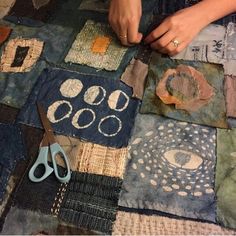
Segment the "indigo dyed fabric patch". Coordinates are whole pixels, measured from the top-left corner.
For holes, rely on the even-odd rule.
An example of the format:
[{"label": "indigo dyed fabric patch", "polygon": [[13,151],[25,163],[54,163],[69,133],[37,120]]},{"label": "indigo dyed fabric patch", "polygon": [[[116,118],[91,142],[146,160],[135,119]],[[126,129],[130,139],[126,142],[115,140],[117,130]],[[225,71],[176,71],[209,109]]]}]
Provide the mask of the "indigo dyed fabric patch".
[{"label": "indigo dyed fabric patch", "polygon": [[14,170],[16,166],[17,163],[21,160],[25,159],[26,156],[25,149],[22,137],[21,130],[17,126],[6,124],[0,124],[0,151],[1,155],[0,162],[0,177],[1,181],[0,186],[0,201],[2,201],[6,189],[7,183],[11,174]]},{"label": "indigo dyed fabric patch", "polygon": [[0,70],[2,72],[13,72],[17,73],[22,72],[29,72],[34,65],[35,65],[39,58],[42,52],[43,48],[43,42],[39,41],[36,39],[25,39],[17,38],[9,41],[5,48],[3,53],[1,57]]},{"label": "indigo dyed fabric patch", "polygon": [[120,206],[132,208],[157,210],[168,213],[190,218],[206,220],[215,222],[215,214],[214,173],[216,158],[216,130],[217,129],[173,120],[154,115],[143,115],[139,114],[136,119],[135,126],[130,144],[130,153],[119,202]]},{"label": "indigo dyed fabric patch", "polygon": [[118,148],[127,146],[139,102],[131,97],[131,89],[118,81],[109,80],[99,77],[76,73],[58,69],[53,69],[44,71],[38,80],[28,100],[21,111],[18,118],[18,122],[28,124],[37,127],[41,127],[41,123],[39,119],[36,102],[40,102],[44,107],[56,133],[71,136],[78,137],[82,139],[104,145]]},{"label": "indigo dyed fabric patch", "polygon": [[[127,47],[121,46],[115,35],[112,31],[108,25],[101,23],[97,23],[93,21],[88,20],[81,31],[77,36],[74,42],[65,59],[65,62],[70,62],[74,63],[83,64],[100,69],[105,69],[111,71],[118,69],[123,57],[128,49]],[[105,37],[110,39],[106,44],[102,52],[94,51],[93,48],[95,45],[98,37]]]},{"label": "indigo dyed fabric patch", "polygon": [[118,199],[121,182],[120,178],[115,178],[97,175],[88,174],[84,174],[77,172],[72,172],[71,180],[67,186],[60,209],[59,214],[59,219],[76,226],[86,228],[90,230],[94,230],[99,231],[110,234],[112,230],[112,226],[114,221],[115,221],[118,203]]},{"label": "indigo dyed fabric patch", "polygon": [[217,198],[217,219],[220,224],[226,227],[232,228],[236,229],[236,209],[232,205],[236,198],[235,182],[236,178],[236,168],[235,170],[236,162],[236,129],[228,130],[217,129],[217,155],[216,178],[216,184],[215,186]]},{"label": "indigo dyed fabric patch", "polygon": [[153,52],[149,71],[148,78],[141,108],[141,113],[154,113],[179,120],[217,127],[225,128],[228,127],[226,119],[226,110],[224,92],[224,87],[223,83],[224,79],[223,66],[221,65],[190,61],[178,60],[173,60],[167,57],[163,57],[159,54]]},{"label": "indigo dyed fabric patch", "polygon": [[38,21],[46,22],[51,15],[56,6],[56,1],[54,0],[28,0],[20,1],[22,0],[17,0],[14,5],[11,9],[8,15],[12,16],[16,16],[20,21],[20,18],[29,18]]},{"label": "indigo dyed fabric patch", "polygon": [[[73,171],[79,171],[79,172],[95,174],[123,178],[124,173],[127,155],[128,150],[127,147],[118,149],[116,148],[111,148],[104,146],[87,142],[82,141],[79,139],[74,138],[60,135],[57,135],[56,138],[57,141],[66,153],[69,160],[70,168]],[[65,168],[65,164],[62,159],[58,159],[57,164]]]}]

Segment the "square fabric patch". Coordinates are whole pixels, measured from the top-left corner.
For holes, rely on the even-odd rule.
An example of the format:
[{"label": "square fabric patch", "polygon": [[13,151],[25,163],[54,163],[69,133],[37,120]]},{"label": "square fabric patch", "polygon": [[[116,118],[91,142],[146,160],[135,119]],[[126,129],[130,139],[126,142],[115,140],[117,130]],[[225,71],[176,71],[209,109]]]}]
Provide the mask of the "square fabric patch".
[{"label": "square fabric patch", "polygon": [[8,181],[18,162],[26,157],[21,131],[17,126],[5,124],[0,124],[0,154],[1,152],[0,161],[0,203],[3,199],[4,193],[5,193]]},{"label": "square fabric patch", "polygon": [[[123,178],[128,150],[127,148],[123,148],[117,149],[99,145],[88,142],[84,142],[78,139],[61,135],[57,135],[56,138],[57,141],[66,153],[68,158],[69,158],[70,168],[72,171],[76,171],[94,174]],[[60,158],[58,158],[57,164],[65,168],[65,162]]]},{"label": "square fabric patch", "polygon": [[1,58],[0,71],[3,72],[27,72],[31,70],[32,66],[36,63],[40,56],[42,52],[43,48],[43,42],[40,41],[36,39],[23,39],[17,38],[9,41],[7,45]]},{"label": "square fabric patch", "polygon": [[[121,62],[123,57],[128,49],[129,48],[121,46],[119,42],[109,26],[105,25],[107,24],[98,23],[88,20],[81,31],[77,36],[74,42],[65,59],[65,62],[70,62],[80,64],[84,64],[96,68],[101,69],[105,69],[109,71],[117,70]],[[100,39],[99,40],[101,44],[102,41],[102,49],[98,52],[97,50],[93,50],[96,45],[96,40]],[[107,40],[102,40],[102,38]]]},{"label": "square fabric patch", "polygon": [[118,199],[121,183],[121,179],[104,176],[88,174],[85,174],[77,172],[72,172],[71,180],[70,181],[66,188],[62,202],[59,212],[59,219],[64,221],[64,222],[72,224],[78,227],[81,227],[106,233],[111,234],[113,222],[115,221],[118,204]]},{"label": "square fabric patch", "polygon": [[0,45],[4,43],[6,41],[10,34],[12,29],[6,26],[0,25]]},{"label": "square fabric patch", "polygon": [[217,155],[216,178],[216,184],[215,186],[217,198],[217,219],[219,223],[226,227],[232,228],[236,229],[236,209],[232,205],[236,198],[236,191],[235,187],[236,175],[236,168],[235,170],[236,162],[236,129],[229,130],[225,130],[217,129]]},{"label": "square fabric patch", "polygon": [[79,8],[79,10],[87,10],[101,12],[108,12],[110,1],[111,0],[83,0],[80,5]]},{"label": "square fabric patch", "polygon": [[211,221],[215,223],[215,204],[214,183],[216,155],[216,129],[212,128],[173,120],[154,115],[140,115],[137,116],[133,133],[130,143],[130,153],[119,202],[120,206],[132,208],[156,210],[184,217]]},{"label": "square fabric patch", "polygon": [[41,123],[36,106],[36,101],[40,102],[45,108],[48,117],[56,133],[80,138],[84,140],[111,147],[121,148],[127,146],[139,102],[138,100],[131,98],[132,93],[130,88],[118,81],[112,80],[108,80],[105,78],[57,69],[45,70],[39,78],[28,100],[21,111],[18,118],[18,122],[28,124],[37,127],[41,127]]},{"label": "square fabric patch", "polygon": [[226,119],[226,109],[224,93],[224,87],[223,83],[224,79],[224,74],[222,65],[191,61],[178,60],[174,60],[167,57],[163,57],[159,54],[153,52],[149,70],[148,78],[141,108],[141,113],[154,113],[179,120],[216,127],[227,128],[228,126]]}]

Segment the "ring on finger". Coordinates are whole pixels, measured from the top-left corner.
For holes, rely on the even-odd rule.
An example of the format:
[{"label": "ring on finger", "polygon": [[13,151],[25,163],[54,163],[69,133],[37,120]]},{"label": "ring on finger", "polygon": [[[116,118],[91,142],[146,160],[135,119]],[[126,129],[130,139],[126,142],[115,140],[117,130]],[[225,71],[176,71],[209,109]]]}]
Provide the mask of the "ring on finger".
[{"label": "ring on finger", "polygon": [[180,42],[176,39],[172,40],[171,39],[171,43],[173,43],[174,47],[176,47],[177,48],[180,44]]}]

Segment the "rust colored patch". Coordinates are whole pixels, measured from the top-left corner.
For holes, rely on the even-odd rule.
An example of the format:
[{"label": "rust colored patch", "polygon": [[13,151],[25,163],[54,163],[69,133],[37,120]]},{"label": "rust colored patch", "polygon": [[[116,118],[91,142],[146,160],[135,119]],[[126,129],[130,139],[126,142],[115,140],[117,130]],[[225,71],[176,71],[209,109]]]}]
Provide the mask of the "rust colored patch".
[{"label": "rust colored patch", "polygon": [[12,29],[8,27],[4,26],[0,26],[0,45],[4,43],[6,41],[10,34]]},{"label": "rust colored patch", "polygon": [[94,41],[92,45],[92,48],[91,49],[93,53],[104,53],[106,52],[108,48],[110,43],[111,43],[111,39],[110,37],[102,36],[98,36]]},{"label": "rust colored patch", "polygon": [[[211,98],[214,94],[214,90],[212,86],[208,84],[207,80],[205,79],[203,74],[190,66],[180,65],[175,69],[168,69],[164,74],[162,78],[156,88],[156,92],[157,96],[159,96],[163,103],[168,104],[175,104],[176,109],[181,109],[189,111],[195,111],[209,102]],[[169,89],[168,83],[172,85]],[[195,88],[192,87],[195,86]]]}]

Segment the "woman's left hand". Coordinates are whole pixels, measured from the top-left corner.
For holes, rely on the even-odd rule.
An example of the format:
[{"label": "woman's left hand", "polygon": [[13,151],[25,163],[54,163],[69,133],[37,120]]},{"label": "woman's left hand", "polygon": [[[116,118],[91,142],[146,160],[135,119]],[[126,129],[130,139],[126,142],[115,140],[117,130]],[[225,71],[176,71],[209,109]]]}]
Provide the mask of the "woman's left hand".
[{"label": "woman's left hand", "polygon": [[169,54],[171,56],[175,55],[182,51],[194,38],[201,30],[203,28],[208,24],[207,17],[202,15],[193,5],[192,7],[186,8],[177,12],[173,15],[167,18],[154,30],[146,37],[144,41],[148,44],[150,44],[151,48],[165,54]]}]

